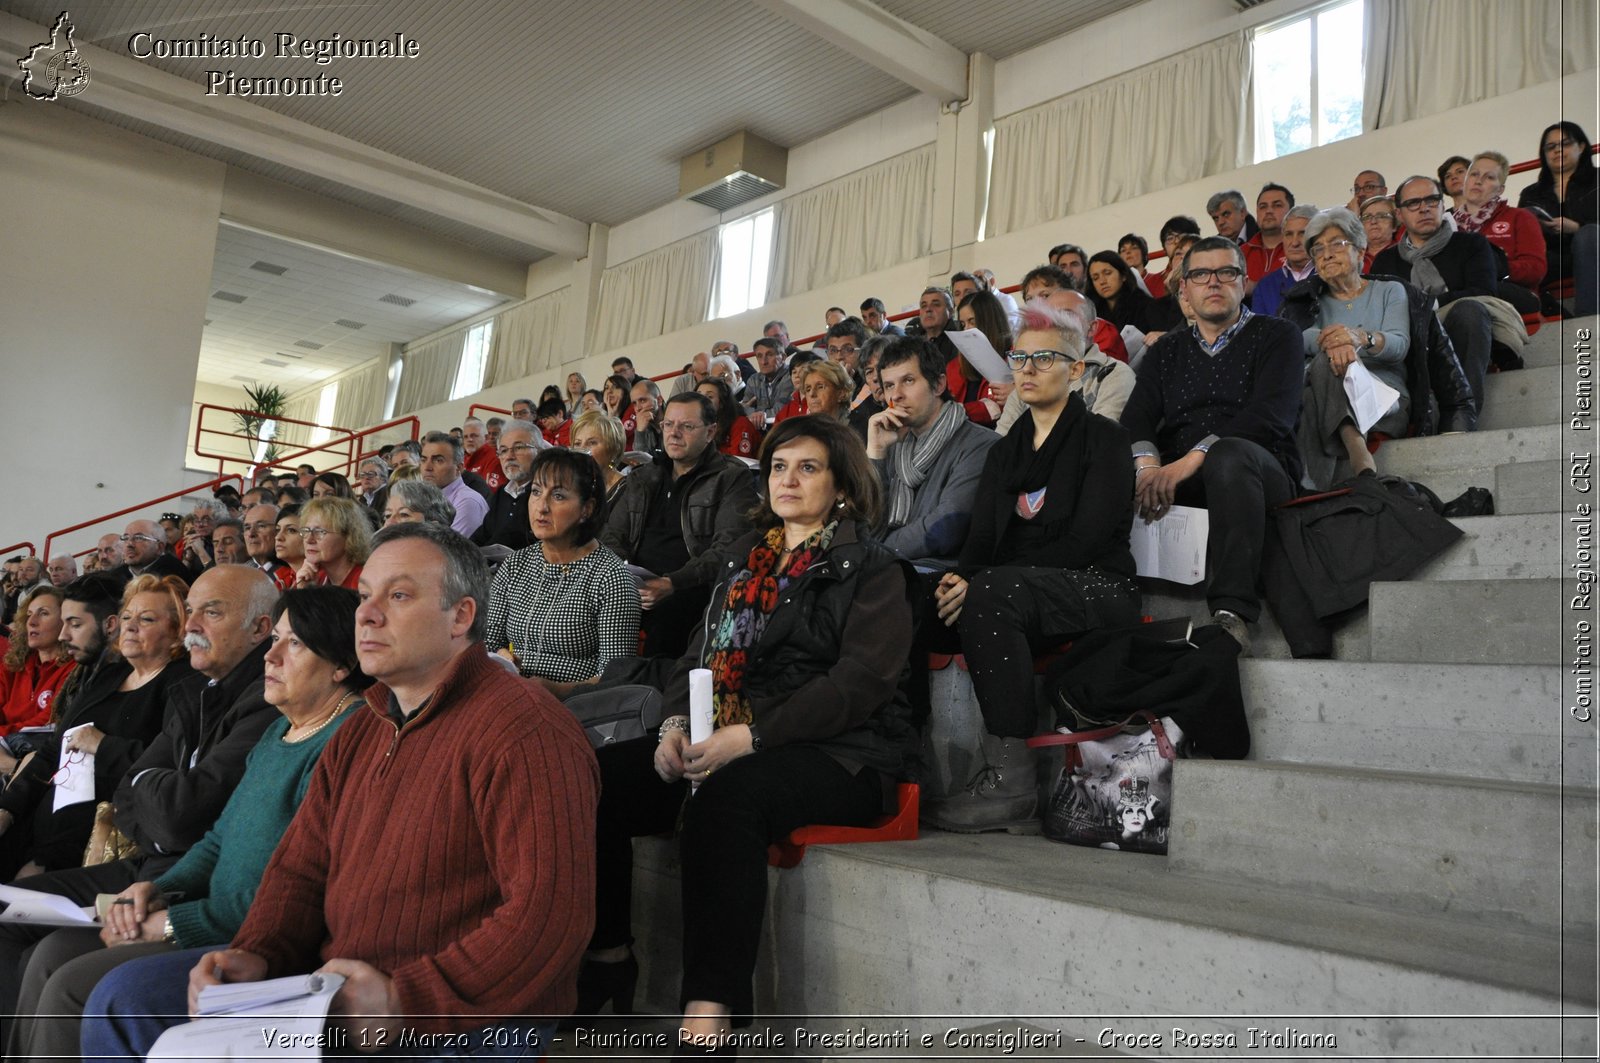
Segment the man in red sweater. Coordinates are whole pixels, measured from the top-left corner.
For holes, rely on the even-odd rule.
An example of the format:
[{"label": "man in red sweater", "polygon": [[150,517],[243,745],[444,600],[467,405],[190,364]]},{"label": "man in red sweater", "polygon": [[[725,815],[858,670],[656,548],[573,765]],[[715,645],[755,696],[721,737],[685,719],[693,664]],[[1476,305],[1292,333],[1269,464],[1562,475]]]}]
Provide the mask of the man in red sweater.
[{"label": "man in red sweater", "polygon": [[477,548],[448,528],[422,523],[387,527],[363,570],[356,632],[359,662],[377,682],[322,757],[298,815],[282,840],[232,948],[205,954],[190,973],[190,1008],[202,987],[318,970],[345,976],[330,1017],[341,1045],[354,1049],[436,1044],[441,1035],[467,1033],[480,1052],[509,1037],[526,1044],[550,1031],[537,1017],[569,1014],[575,1006],[577,968],[593,928],[597,764],[581,726],[560,701],[490,661],[481,642],[489,580]]},{"label": "man in red sweater", "polygon": [[484,421],[472,416],[463,422],[463,448],[466,455],[465,468],[480,475],[492,490],[496,490],[507,482],[495,450],[495,444],[488,440],[488,435]]}]

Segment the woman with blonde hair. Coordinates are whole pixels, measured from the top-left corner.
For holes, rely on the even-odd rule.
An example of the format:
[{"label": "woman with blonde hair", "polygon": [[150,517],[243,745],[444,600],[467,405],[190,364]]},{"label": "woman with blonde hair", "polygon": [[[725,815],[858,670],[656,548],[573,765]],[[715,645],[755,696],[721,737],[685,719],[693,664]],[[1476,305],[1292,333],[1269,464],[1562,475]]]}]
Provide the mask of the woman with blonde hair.
[{"label": "woman with blonde hair", "polygon": [[571,437],[571,449],[587,452],[599,467],[604,485],[604,512],[608,515],[627,481],[616,465],[625,451],[626,436],[623,424],[615,417],[600,411],[588,411],[574,419]]},{"label": "woman with blonde hair", "polygon": [[306,503],[301,510],[301,537],[304,544],[305,560],[297,574],[297,587],[331,585],[356,589],[362,566],[371,552],[371,525],[358,505],[347,499],[326,496]]},{"label": "woman with blonde hair", "polygon": [[830,417],[841,422],[846,420],[853,391],[851,382],[845,370],[835,363],[823,360],[805,364],[799,375],[799,393],[803,396],[807,415]]},{"label": "woman with blonde hair", "polygon": [[24,728],[40,726],[49,721],[51,703],[73,669],[75,664],[60,637],[62,626],[61,607],[63,589],[46,584],[35,587],[23,600],[12,623],[12,640],[0,667],[0,735],[10,735]]}]

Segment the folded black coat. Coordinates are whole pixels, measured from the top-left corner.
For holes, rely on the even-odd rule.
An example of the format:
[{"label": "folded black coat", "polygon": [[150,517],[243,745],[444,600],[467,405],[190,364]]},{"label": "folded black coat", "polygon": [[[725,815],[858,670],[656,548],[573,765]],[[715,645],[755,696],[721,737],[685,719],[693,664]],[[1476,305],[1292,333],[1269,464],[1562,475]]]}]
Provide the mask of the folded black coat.
[{"label": "folded black coat", "polygon": [[1372,582],[1402,580],[1461,537],[1461,530],[1435,512],[1429,502],[1408,483],[1397,478],[1363,475],[1346,482],[1327,494],[1288,504],[1275,511],[1275,536],[1270,536],[1262,572],[1268,601],[1295,657],[1327,656],[1333,639],[1328,621],[1366,603]]},{"label": "folded black coat", "polygon": [[1195,747],[1217,759],[1241,759],[1249,753],[1250,739],[1238,673],[1238,644],[1218,626],[1195,628],[1188,641],[1170,641],[1146,634],[1138,627],[1098,631],[1076,640],[1047,671],[1046,686],[1060,726],[1081,730],[1095,722],[1117,723],[1140,709],[1175,721]]}]

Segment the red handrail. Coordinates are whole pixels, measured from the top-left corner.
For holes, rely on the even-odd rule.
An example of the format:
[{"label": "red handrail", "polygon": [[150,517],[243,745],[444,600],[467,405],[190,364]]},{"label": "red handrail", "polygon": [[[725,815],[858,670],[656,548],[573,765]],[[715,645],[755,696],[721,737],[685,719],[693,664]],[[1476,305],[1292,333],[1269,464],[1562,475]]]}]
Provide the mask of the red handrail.
[{"label": "red handrail", "polygon": [[7,546],[0,550],[0,555],[8,554],[13,550],[22,547],[27,547],[27,553],[23,556],[36,556],[36,549],[35,544],[30,541],[23,541]]},{"label": "red handrail", "polygon": [[[199,415],[196,419],[194,445],[194,453],[200,457],[218,460],[219,474],[225,471],[224,463],[231,462],[253,467],[258,464],[253,457],[248,459],[209,452],[201,448],[201,435],[206,434],[220,435],[234,439],[241,439],[253,445],[261,441],[240,431],[209,428],[205,427],[206,413],[212,411],[239,416],[250,416],[280,424],[284,423],[329,430],[330,432],[347,433],[351,432],[349,428],[284,417],[266,417],[254,410],[226,407],[208,403],[198,403]],[[280,458],[271,464],[280,464]]]},{"label": "red handrail", "polygon": [[[369,436],[404,425],[410,424],[410,439],[415,440],[421,436],[421,427],[419,419],[413,415],[406,415],[358,430],[349,432],[345,436],[332,438],[324,443],[278,457],[273,464],[279,466],[287,465],[307,456],[362,440]],[[320,471],[332,471],[357,468],[360,462],[377,453],[376,449],[367,452],[358,445],[345,451],[350,455],[345,462]]]},{"label": "red handrail", "polygon": [[468,409],[468,419],[478,416],[477,411],[487,411],[494,414],[501,414],[511,417],[515,416],[512,410],[502,408],[486,404],[478,403],[472,403]]},{"label": "red handrail", "polygon": [[177,498],[199,491],[214,489],[227,481],[234,480],[238,481],[241,492],[245,486],[243,478],[241,474],[224,474],[203,483],[192,485],[176,491],[52,532],[45,537],[43,559],[48,563],[52,541],[62,536],[86,528]]}]

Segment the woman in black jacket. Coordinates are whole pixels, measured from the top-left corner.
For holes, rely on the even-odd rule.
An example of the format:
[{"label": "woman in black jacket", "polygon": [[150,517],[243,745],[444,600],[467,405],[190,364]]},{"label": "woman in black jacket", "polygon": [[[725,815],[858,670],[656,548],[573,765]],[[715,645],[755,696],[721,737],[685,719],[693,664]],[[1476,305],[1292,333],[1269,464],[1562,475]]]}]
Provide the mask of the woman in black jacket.
[{"label": "woman in black jacket", "polygon": [[1593,315],[1600,306],[1600,283],[1597,279],[1595,261],[1600,240],[1600,176],[1591,159],[1591,142],[1581,126],[1564,120],[1547,127],[1540,136],[1540,170],[1536,181],[1522,190],[1517,206],[1534,211],[1546,235],[1548,270],[1546,283],[1572,276],[1576,316]]},{"label": "woman in black jacket", "polygon": [[[631,953],[631,837],[679,828],[684,913],[681,1054],[702,1054],[753,1012],[752,980],[765,900],[767,846],[805,824],[862,825],[889,809],[917,742],[904,689],[912,634],[914,572],[906,562],[866,536],[881,510],[881,489],[857,436],[833,417],[786,418],[766,438],[760,462],[767,495],[753,515],[755,530],[732,545],[699,630],[664,690],[671,715],[656,736],[601,749],[602,797],[598,808],[597,924],[579,980],[578,1014],[592,1014],[611,999],[618,1014],[628,1011],[638,966]],[[691,742],[688,719],[690,670],[709,669],[715,730],[701,742]]]},{"label": "woman in black jacket", "polygon": [[956,625],[986,726],[979,762],[984,765],[965,792],[936,804],[924,802],[923,820],[941,828],[967,832],[1023,826],[1035,822],[1036,782],[1026,739],[1035,733],[1037,714],[1032,659],[1034,650],[1091,629],[1135,623],[1141,603],[1128,541],[1134,513],[1135,479],[1129,434],[1117,423],[1090,413],[1070,384],[1082,371],[1086,342],[1075,319],[1063,312],[1033,302],[1023,308],[1016,345],[1009,355],[1018,393],[1029,408],[1001,441],[990,448],[973,506],[971,527],[956,570],[942,578],[935,596],[940,621]]}]

